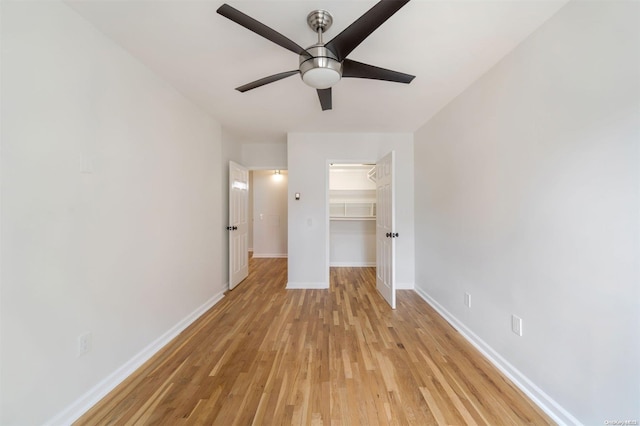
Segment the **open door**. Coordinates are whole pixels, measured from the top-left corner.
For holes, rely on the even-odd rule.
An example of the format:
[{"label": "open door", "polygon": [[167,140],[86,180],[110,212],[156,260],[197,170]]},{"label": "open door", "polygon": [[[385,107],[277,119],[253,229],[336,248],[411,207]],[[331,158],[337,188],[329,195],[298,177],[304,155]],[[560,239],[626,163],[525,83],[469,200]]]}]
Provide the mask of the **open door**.
[{"label": "open door", "polygon": [[248,170],[240,164],[230,161],[229,166],[229,225],[227,229],[229,232],[229,289],[232,289],[241,282],[248,276],[248,195],[249,191]]},{"label": "open door", "polygon": [[395,231],[395,222],[394,173],[394,151],[392,151],[376,162],[376,208],[377,212],[376,219],[376,285],[378,290],[392,308],[396,309],[395,264],[395,239],[399,236]]}]

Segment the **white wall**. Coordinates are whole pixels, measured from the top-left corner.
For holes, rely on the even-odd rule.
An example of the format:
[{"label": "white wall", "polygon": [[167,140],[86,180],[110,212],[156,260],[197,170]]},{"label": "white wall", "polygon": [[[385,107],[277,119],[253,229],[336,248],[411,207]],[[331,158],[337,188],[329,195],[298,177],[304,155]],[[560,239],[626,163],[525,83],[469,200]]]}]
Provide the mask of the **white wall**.
[{"label": "white wall", "polygon": [[254,170],[253,175],[254,194],[253,211],[253,227],[254,257],[287,257],[287,224],[288,220],[287,209],[287,187],[288,175],[286,170],[281,170],[280,180],[274,179],[274,170]]},{"label": "white wall", "polygon": [[359,220],[330,220],[330,266],[343,267],[364,267],[376,265],[376,224],[375,220]]},{"label": "white wall", "polygon": [[267,168],[276,169],[287,169],[287,144],[285,140],[284,142],[243,143],[241,144],[242,159],[241,163],[251,169],[263,169]]},{"label": "white wall", "polygon": [[[571,2],[551,20],[417,132],[415,140],[416,263],[416,289],[509,372],[562,421],[604,425],[607,420],[638,419],[640,396],[639,190],[640,92],[640,46],[638,32],[639,2]],[[514,313],[523,319],[523,337],[510,332],[510,316]],[[471,309],[464,306],[464,292],[472,294]]]},{"label": "white wall", "polygon": [[[329,288],[329,251],[328,188],[328,167],[330,162],[355,163],[372,163],[391,150],[396,150],[396,198],[397,228],[400,236],[396,244],[396,281],[399,288],[413,288],[415,268],[414,262],[413,171],[413,135],[404,133],[377,134],[369,133],[330,134],[314,133],[290,133],[288,137],[289,207],[289,240],[288,287]],[[293,197],[296,192],[302,193],[298,202]]]},{"label": "white wall", "polygon": [[[1,351],[2,394],[0,425],[39,425],[81,400],[99,382],[126,365],[134,368],[131,359],[178,330],[221,295],[221,213],[220,126],[120,48],[95,30],[63,3],[49,2],[2,2],[2,166]],[[77,337],[86,331],[93,333],[92,351],[77,358]]]}]

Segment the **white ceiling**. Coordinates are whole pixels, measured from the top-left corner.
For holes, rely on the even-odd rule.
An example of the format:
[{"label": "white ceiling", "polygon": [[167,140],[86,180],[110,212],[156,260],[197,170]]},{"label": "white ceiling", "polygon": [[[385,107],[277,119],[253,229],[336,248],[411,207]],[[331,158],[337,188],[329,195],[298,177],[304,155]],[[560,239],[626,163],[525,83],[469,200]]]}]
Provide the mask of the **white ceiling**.
[{"label": "white ceiling", "polygon": [[[286,132],[413,132],[553,15],[568,0],[506,0],[496,1],[474,0],[413,0],[382,25],[349,55],[350,59],[415,75],[410,85],[372,80],[346,78],[333,87],[333,110],[322,112],[315,90],[305,85],[297,75],[244,93],[233,90],[238,86],[278,72],[298,69],[298,56],[215,13],[223,1],[188,1],[68,0],[68,4],[96,27],[218,120],[229,134],[238,140],[252,142],[286,140]],[[229,4],[281,33],[304,47],[315,44],[316,36],[306,23],[306,14],[315,9],[327,9],[335,19],[325,38],[326,43],[376,3],[370,0],[352,0],[243,1],[231,0]]]}]

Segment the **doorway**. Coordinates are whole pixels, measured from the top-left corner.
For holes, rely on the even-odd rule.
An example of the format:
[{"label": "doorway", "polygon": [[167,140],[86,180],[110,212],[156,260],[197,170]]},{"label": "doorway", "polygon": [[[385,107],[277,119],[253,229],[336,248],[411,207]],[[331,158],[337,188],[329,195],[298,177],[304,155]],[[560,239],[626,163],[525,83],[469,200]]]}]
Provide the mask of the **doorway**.
[{"label": "doorway", "polygon": [[279,169],[272,169],[268,170],[249,170],[249,249],[251,257],[260,258],[286,258],[288,251],[288,207],[287,203],[288,177],[287,170]]},{"label": "doorway", "polygon": [[287,257],[288,235],[287,193],[288,179],[286,170],[279,169],[265,170],[250,170],[240,164],[229,161],[229,224],[226,228],[229,232],[229,289],[231,290],[249,275],[250,257],[259,257],[268,258]]},{"label": "doorway", "polygon": [[376,267],[376,201],[375,164],[359,163],[334,163],[329,165],[329,213],[330,217],[329,230],[329,257],[330,267]]},{"label": "doorway", "polygon": [[395,240],[399,235],[395,230],[395,207],[394,174],[395,154],[393,150],[373,164],[369,163],[329,163],[328,182],[328,266],[359,267],[376,266],[376,288],[394,310],[396,306],[395,263]]}]

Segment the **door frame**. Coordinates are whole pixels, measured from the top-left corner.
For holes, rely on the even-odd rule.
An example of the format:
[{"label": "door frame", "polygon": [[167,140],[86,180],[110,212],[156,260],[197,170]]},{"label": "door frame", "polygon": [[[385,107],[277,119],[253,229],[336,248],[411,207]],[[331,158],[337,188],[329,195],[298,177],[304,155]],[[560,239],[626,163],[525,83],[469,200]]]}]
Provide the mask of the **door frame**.
[{"label": "door frame", "polygon": [[[325,244],[325,280],[328,290],[330,287],[330,233],[330,189],[329,185],[330,173],[330,164],[353,164],[357,163],[368,164],[377,164],[380,159],[395,150],[392,149],[387,153],[378,158],[373,159],[369,158],[331,159],[327,159],[324,170],[325,170]],[[397,293],[397,283],[395,283],[393,291]],[[395,257],[397,253],[394,253],[394,258],[393,262],[395,263]],[[377,264],[376,266],[376,278],[377,276]],[[391,308],[395,310],[395,306]],[[395,180],[393,184],[395,187]],[[384,297],[380,295],[386,301]]]},{"label": "door frame", "polygon": [[[259,171],[273,171],[277,170],[282,171],[287,171],[286,187],[287,185],[287,195],[288,193],[289,182],[288,177],[288,167],[267,167],[261,166],[259,167],[248,167],[249,172],[252,177],[252,172]],[[249,219],[252,221],[256,221],[253,215],[253,211],[249,211]],[[255,185],[252,185],[251,194],[252,197],[255,198]],[[289,207],[289,201],[287,197],[287,201],[285,205],[288,215]],[[249,204],[254,208],[255,206],[255,202],[253,198]],[[251,229],[253,234],[255,231],[255,226],[256,225],[252,224]],[[255,240],[254,235],[251,235],[253,245],[255,245]],[[286,225],[288,236],[288,219]],[[288,257],[288,247],[287,248],[287,259]],[[255,254],[255,247],[251,247],[253,248]],[[286,245],[288,246],[288,240]]]},{"label": "door frame", "polygon": [[325,240],[325,257],[326,261],[325,270],[325,280],[327,284],[327,288],[330,288],[330,189],[329,185],[330,175],[330,164],[376,164],[378,159],[364,158],[351,158],[349,159],[327,159],[325,166],[325,227],[326,231]]},{"label": "door frame", "polygon": [[[244,167],[250,172],[258,170],[258,171],[269,170],[288,170],[288,166],[247,166],[237,161],[231,160],[227,160],[227,166],[230,161],[234,162]],[[227,240],[227,259],[226,266],[228,269],[226,274],[228,280],[230,276],[230,260],[231,254],[229,251],[229,245]],[[228,216],[229,206],[229,195],[227,195],[226,201],[227,205],[226,211]],[[253,212],[248,210],[248,220],[253,220]],[[225,230],[227,237],[230,238],[229,231]],[[227,182],[227,187],[229,191],[231,183]],[[227,171],[226,176],[227,180],[229,179],[229,174]],[[230,218],[227,218],[227,223],[230,222]],[[230,281],[227,284],[227,288],[229,287]],[[287,202],[287,204],[287,210],[289,207]],[[287,185],[289,184],[287,181]],[[253,238],[253,234],[251,237]]]}]

